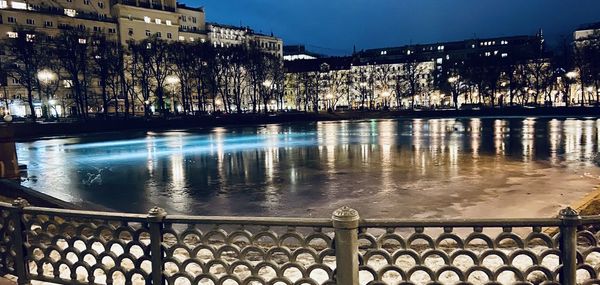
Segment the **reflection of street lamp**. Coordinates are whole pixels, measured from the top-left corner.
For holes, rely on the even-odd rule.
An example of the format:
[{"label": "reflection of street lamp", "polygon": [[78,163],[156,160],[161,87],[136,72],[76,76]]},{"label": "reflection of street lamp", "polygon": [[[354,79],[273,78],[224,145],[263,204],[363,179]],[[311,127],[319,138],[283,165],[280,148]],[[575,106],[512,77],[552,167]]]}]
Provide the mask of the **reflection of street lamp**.
[{"label": "reflection of street lamp", "polygon": [[171,94],[172,98],[171,103],[171,110],[175,113],[177,110],[175,104],[176,106],[175,97],[175,90],[176,86],[180,81],[178,77],[173,75],[170,75],[165,78],[167,85],[171,86]]}]

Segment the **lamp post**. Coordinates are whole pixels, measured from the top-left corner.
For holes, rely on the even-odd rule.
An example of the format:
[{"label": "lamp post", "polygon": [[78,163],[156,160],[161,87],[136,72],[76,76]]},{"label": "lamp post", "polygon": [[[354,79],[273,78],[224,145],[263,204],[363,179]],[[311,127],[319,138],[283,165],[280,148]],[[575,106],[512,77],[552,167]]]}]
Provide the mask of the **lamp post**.
[{"label": "lamp post", "polygon": [[[57,117],[58,117],[58,113],[55,106],[56,102],[53,98],[53,92],[51,89],[53,84],[57,78],[57,74],[48,69],[43,69],[38,72],[37,77],[41,84],[43,88],[47,102],[46,109],[46,117],[50,117],[49,109],[53,108]],[[50,101],[54,101],[55,104],[51,104]]]}]

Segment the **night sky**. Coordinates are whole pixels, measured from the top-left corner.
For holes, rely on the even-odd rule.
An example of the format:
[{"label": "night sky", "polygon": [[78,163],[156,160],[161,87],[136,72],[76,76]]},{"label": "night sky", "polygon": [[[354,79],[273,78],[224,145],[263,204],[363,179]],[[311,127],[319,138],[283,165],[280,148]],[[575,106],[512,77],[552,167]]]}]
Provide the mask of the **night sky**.
[{"label": "night sky", "polygon": [[272,32],[283,39],[285,44],[305,44],[309,50],[332,55],[351,54],[354,44],[358,50],[362,49],[457,40],[476,37],[490,37],[523,34],[535,34],[540,27],[543,31],[549,44],[556,45],[563,36],[572,37],[572,30],[584,23],[600,22],[600,0],[504,0],[500,1],[482,0],[180,0],[190,6],[205,6],[208,21],[226,24],[250,26],[256,30],[268,34]]}]

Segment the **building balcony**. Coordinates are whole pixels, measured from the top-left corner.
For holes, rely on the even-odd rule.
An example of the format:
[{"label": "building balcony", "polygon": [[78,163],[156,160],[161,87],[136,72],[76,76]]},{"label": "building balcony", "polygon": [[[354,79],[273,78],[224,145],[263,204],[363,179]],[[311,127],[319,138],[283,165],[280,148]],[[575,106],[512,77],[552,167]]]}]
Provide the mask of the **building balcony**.
[{"label": "building balcony", "polygon": [[207,33],[206,31],[198,29],[190,29],[179,27],[179,32],[192,33],[197,34],[201,34],[206,35]]}]

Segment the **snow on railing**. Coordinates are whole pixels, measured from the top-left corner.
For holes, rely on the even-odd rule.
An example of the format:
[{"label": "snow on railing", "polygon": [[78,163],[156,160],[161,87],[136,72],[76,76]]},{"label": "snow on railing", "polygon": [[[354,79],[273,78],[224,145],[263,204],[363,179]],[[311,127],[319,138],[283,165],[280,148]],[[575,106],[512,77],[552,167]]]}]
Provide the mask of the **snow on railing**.
[{"label": "snow on railing", "polygon": [[214,217],[169,215],[159,208],[154,208],[147,214],[135,214],[83,211],[30,207],[25,200],[18,199],[12,204],[0,203],[0,275],[16,275],[19,285],[37,281],[67,284],[383,284],[597,284],[600,253],[598,230],[600,216],[581,217],[570,208],[562,210],[557,218],[539,219],[398,220],[378,219],[360,219],[357,211],[346,207],[336,210],[329,219],[286,218]]}]

